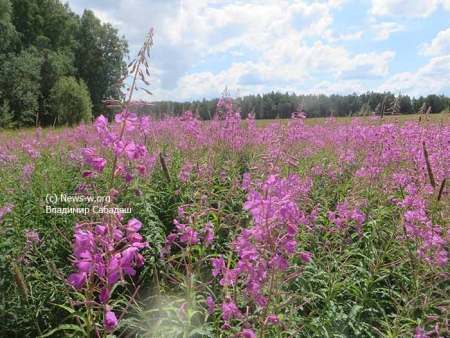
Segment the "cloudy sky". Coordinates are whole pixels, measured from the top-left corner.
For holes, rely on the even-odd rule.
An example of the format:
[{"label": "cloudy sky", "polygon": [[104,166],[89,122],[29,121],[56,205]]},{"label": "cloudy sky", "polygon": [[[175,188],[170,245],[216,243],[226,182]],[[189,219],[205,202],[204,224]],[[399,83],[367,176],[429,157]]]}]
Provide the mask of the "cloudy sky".
[{"label": "cloudy sky", "polygon": [[363,92],[369,90],[399,92],[416,96],[431,93],[450,95],[450,0],[256,0],[252,1],[222,0],[68,0],[73,12],[81,14],[85,8],[91,9],[103,22],[112,22],[129,41],[131,57],[136,55],[150,27],[155,29],[153,53],[150,65],[153,97],[140,97],[149,101],[166,100],[188,100],[219,97],[226,85],[234,97],[239,89],[241,95],[264,93],[272,91],[303,93],[344,93]]}]

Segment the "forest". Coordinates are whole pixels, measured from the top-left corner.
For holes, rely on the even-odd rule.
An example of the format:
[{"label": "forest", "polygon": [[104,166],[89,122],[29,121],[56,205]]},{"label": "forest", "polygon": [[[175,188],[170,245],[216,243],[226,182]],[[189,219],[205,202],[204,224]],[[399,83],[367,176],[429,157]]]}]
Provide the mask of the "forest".
[{"label": "forest", "polygon": [[[269,93],[245,96],[236,98],[235,104],[239,107],[242,118],[247,118],[252,112],[256,119],[290,118],[292,113],[301,111],[308,117],[334,117],[391,114],[410,114],[429,111],[431,113],[440,113],[449,109],[450,105],[450,98],[443,95],[429,95],[425,97],[421,96],[417,98],[401,94],[368,92],[360,94],[355,93],[347,95],[302,94],[273,92]],[[139,111],[142,114],[152,114],[161,118],[164,114],[180,116],[187,110],[191,111],[202,120],[210,120],[214,115],[219,99],[205,100],[200,101],[186,102],[183,103],[170,101],[155,102],[153,107],[141,107]]]},{"label": "forest", "polygon": [[16,127],[36,125],[74,124],[82,120],[89,121],[94,117],[107,112],[102,101],[107,97],[117,97],[117,90],[110,86],[125,72],[125,57],[128,53],[128,44],[126,38],[118,36],[118,30],[109,23],[103,23],[89,10],[85,10],[81,17],[72,12],[68,4],[63,4],[58,0],[0,0],[0,66],[0,128]]}]

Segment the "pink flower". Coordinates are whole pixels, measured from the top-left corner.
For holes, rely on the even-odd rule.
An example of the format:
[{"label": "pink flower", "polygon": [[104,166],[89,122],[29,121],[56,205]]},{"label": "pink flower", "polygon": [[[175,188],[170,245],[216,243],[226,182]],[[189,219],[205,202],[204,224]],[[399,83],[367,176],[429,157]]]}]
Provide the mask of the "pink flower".
[{"label": "pink flower", "polygon": [[82,154],[86,159],[86,163],[88,164],[92,164],[93,158],[95,155],[95,148],[86,148],[82,149]]},{"label": "pink flower", "polygon": [[250,188],[251,186],[251,177],[249,173],[244,173],[243,176],[242,188],[246,190]]},{"label": "pink flower", "polygon": [[424,329],[422,329],[418,326],[417,328],[416,326],[416,331],[413,337],[414,338],[428,338],[428,337],[423,330]]},{"label": "pink flower", "polygon": [[90,170],[86,170],[82,172],[82,176],[85,177],[87,177],[93,174],[94,173]]},{"label": "pink flower", "polygon": [[26,233],[26,237],[28,241],[32,242],[39,243],[41,242],[41,238],[40,240],[39,235],[36,231],[31,231]]},{"label": "pink flower", "polygon": [[222,318],[225,320],[229,320],[233,318],[234,317],[239,318],[243,318],[242,314],[239,310],[235,304],[231,299],[231,297],[227,296],[225,301],[222,305],[222,311],[223,313]]},{"label": "pink flower", "polygon": [[279,320],[278,316],[274,315],[268,315],[266,319],[266,321],[270,322],[275,325],[278,325],[279,324]]},{"label": "pink flower", "polygon": [[133,179],[133,177],[128,171],[125,175],[124,179],[126,183],[130,183]]},{"label": "pink flower", "polygon": [[103,324],[105,329],[107,333],[113,333],[118,325],[118,320],[114,312],[110,311],[106,311],[108,312],[105,315],[105,316]]},{"label": "pink flower", "polygon": [[125,130],[128,131],[133,131],[135,128],[133,124],[133,123],[137,121],[137,115],[126,110],[119,114],[116,114],[115,119],[116,122],[119,123],[125,123]]},{"label": "pink flower", "polygon": [[129,159],[133,159],[135,155],[136,147],[135,143],[133,142],[128,143],[128,144],[122,141],[118,141],[114,148],[114,150],[115,156],[119,157],[123,154],[125,156]]},{"label": "pink flower", "polygon": [[102,304],[107,304],[109,300],[110,294],[109,289],[108,287],[104,287],[101,291],[99,295],[99,299]]},{"label": "pink flower", "polygon": [[108,119],[102,115],[100,115],[95,121],[93,124],[96,129],[98,133],[107,132]]},{"label": "pink flower", "polygon": [[220,273],[222,272],[222,269],[225,269],[225,265],[224,261],[223,256],[218,257],[220,258],[212,258],[211,261],[212,264],[214,269],[213,270],[213,276],[215,277]]},{"label": "pink flower", "polygon": [[204,242],[205,247],[212,244],[214,240],[214,231],[212,228],[211,223],[207,223],[205,226],[204,233],[205,233]]},{"label": "pink flower", "polygon": [[299,255],[301,259],[305,262],[309,262],[311,259],[312,253],[308,252],[299,252]]},{"label": "pink flower", "polygon": [[80,291],[83,287],[86,281],[86,274],[85,272],[81,272],[79,273],[74,273],[69,276],[68,280],[68,284],[72,285],[75,289],[75,290]]},{"label": "pink flower", "polygon": [[269,265],[271,267],[279,271],[283,271],[287,270],[288,266],[288,264],[285,259],[281,256],[278,255],[276,256],[270,260]]},{"label": "pink flower", "polygon": [[104,158],[98,157],[93,159],[92,160],[92,165],[94,169],[101,172],[104,168],[105,167],[107,162]]},{"label": "pink flower", "polygon": [[241,337],[246,338],[255,338],[257,337],[255,333],[252,330],[248,329],[243,329],[239,334]]},{"label": "pink flower", "polygon": [[207,311],[208,315],[212,315],[214,313],[215,305],[213,298],[210,296],[209,295],[206,299]]},{"label": "pink flower", "polygon": [[126,230],[130,232],[136,232],[140,230],[142,226],[142,223],[138,220],[134,218],[128,222],[126,229]]},{"label": "pink flower", "polygon": [[137,159],[142,158],[147,154],[147,150],[145,146],[142,144],[136,144],[135,148],[134,159]]}]

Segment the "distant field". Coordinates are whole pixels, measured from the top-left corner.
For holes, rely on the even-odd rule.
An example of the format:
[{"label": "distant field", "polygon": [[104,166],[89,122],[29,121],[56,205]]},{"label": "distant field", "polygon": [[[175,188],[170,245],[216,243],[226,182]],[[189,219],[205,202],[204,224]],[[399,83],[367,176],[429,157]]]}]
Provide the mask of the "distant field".
[{"label": "distant field", "polygon": [[[7,130],[0,130],[0,136],[8,138],[15,138],[20,137],[19,133],[23,133],[28,136],[32,136],[36,131],[35,127],[28,127],[26,128]],[[381,122],[388,124],[393,123],[397,120],[401,124],[402,124],[408,121],[415,122],[419,122],[419,115],[415,114],[407,115],[385,116]],[[421,122],[440,123],[450,124],[450,113],[442,113],[440,114],[432,114],[428,118],[422,116]],[[354,119],[359,118],[360,120],[369,124],[379,123],[379,120],[374,120],[373,117],[336,117],[336,123],[345,125],[350,123]],[[284,124],[290,121],[290,119],[264,119],[256,121],[259,127],[266,127],[274,123],[280,123]],[[320,125],[324,124],[328,118],[324,117],[317,118],[306,118],[305,124],[309,126]],[[42,132],[44,137],[53,129],[50,127],[43,127]],[[54,128],[55,133],[58,134],[68,128],[62,126]]]},{"label": "distant field", "polygon": [[[419,115],[415,114],[409,115],[402,115],[390,116],[390,115],[383,117],[383,123],[393,123],[397,120],[401,124],[402,124],[408,121],[415,122],[419,122]],[[423,120],[433,123],[450,123],[450,114],[446,113],[439,114],[431,114],[427,120],[423,115],[421,121]],[[373,117],[335,117],[336,121],[340,124],[346,124],[350,123],[353,119],[358,118],[362,121],[366,121],[369,123],[374,123]],[[263,120],[257,120],[257,124],[261,127],[265,127],[271,124],[277,122],[286,123],[291,119],[265,119]],[[328,118],[324,117],[314,118],[309,118],[307,117],[305,121],[305,125],[320,125],[324,123]]]}]

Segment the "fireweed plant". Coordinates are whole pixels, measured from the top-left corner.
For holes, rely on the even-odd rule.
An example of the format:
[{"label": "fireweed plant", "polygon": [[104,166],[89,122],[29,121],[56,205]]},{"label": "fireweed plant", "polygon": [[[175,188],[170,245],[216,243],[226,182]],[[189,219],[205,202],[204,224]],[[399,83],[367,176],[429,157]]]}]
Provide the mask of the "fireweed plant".
[{"label": "fireweed plant", "polygon": [[[105,337],[115,331],[139,288],[138,286],[124,309],[115,309],[116,302],[112,301],[112,294],[116,289],[118,284],[125,285],[127,276],[136,276],[136,268],[144,266],[144,258],[140,251],[150,245],[139,233],[142,223],[136,218],[126,219],[126,208],[120,208],[116,202],[126,185],[131,183],[135,175],[143,174],[146,170],[144,159],[147,154],[147,148],[141,143],[136,143],[128,136],[132,133],[139,131],[137,116],[129,110],[133,105],[132,98],[134,90],[138,90],[137,81],[140,80],[148,85],[142,66],[148,75],[148,60],[153,40],[153,30],[151,30],[136,59],[129,66],[132,79],[131,87],[126,89],[129,93],[126,101],[108,100],[109,108],[123,108],[121,113],[115,115],[115,125],[108,125],[108,120],[103,116],[98,117],[94,123],[98,138],[104,148],[92,147],[83,148],[82,152],[85,162],[92,169],[83,171],[83,176],[89,181],[76,189],[80,193],[91,193],[97,196],[107,196],[100,205],[93,205],[92,211],[97,207],[102,210],[100,219],[96,219],[95,214],[91,214],[89,221],[83,219],[74,226],[73,265],[76,271],[68,277],[67,283],[79,292],[80,302],[70,301],[73,308],[83,305],[87,312],[86,317],[78,318],[78,322],[83,328],[86,336],[90,336],[93,330],[98,337]],[[120,88],[125,87],[123,76],[116,86]],[[109,163],[112,167],[109,172],[105,170]],[[125,97],[125,93],[119,92]]]}]

